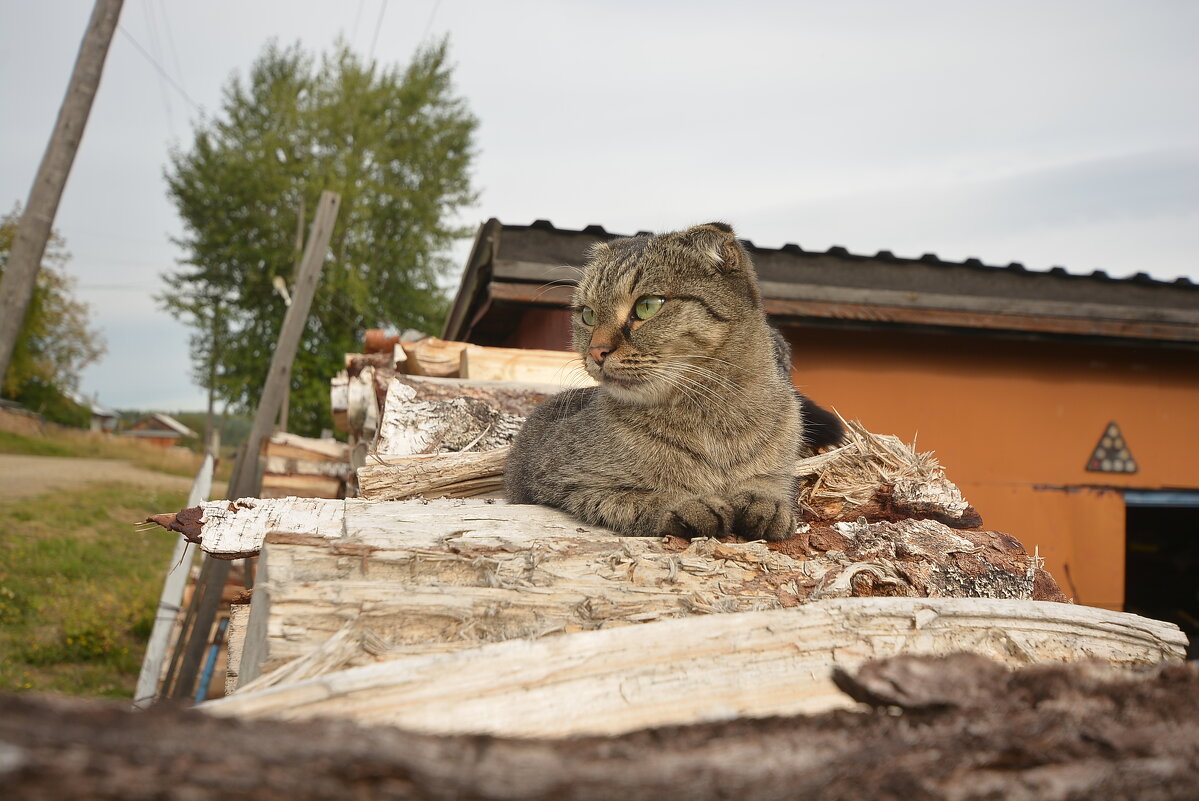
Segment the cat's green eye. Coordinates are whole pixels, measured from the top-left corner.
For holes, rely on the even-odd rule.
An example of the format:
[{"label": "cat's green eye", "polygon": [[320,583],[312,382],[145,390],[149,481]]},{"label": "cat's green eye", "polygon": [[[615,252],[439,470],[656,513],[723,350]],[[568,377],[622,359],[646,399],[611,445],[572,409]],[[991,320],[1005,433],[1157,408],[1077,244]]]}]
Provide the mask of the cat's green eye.
[{"label": "cat's green eye", "polygon": [[634,307],[634,314],[636,318],[643,321],[649,319],[659,312],[666,299],[661,296],[644,296],[637,301]]},{"label": "cat's green eye", "polygon": [[585,306],[580,309],[580,316],[584,324],[588,326],[594,326],[596,319],[595,311],[591,307]]}]

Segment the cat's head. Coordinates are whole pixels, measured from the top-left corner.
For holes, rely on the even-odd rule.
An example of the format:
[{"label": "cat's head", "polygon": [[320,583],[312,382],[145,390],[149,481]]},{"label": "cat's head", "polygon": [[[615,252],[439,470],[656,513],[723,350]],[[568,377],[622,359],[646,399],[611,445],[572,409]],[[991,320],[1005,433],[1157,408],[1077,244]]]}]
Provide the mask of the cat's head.
[{"label": "cat's head", "polygon": [[573,297],[572,331],[574,348],[582,357],[586,371],[617,397],[630,402],[653,403],[683,394],[700,397],[728,380],[729,370],[744,369],[739,348],[751,346],[743,340],[747,331],[765,326],[753,264],[730,226],[723,223],[709,223],[678,232],[614,240],[594,247]]}]

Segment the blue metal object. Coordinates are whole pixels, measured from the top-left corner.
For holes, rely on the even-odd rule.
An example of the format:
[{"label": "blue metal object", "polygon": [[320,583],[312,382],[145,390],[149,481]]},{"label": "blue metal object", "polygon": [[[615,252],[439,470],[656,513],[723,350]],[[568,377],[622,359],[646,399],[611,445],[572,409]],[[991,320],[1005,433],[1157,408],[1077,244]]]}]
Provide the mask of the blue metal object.
[{"label": "blue metal object", "polygon": [[1184,490],[1166,491],[1124,490],[1123,496],[1127,505],[1136,506],[1199,507],[1199,491],[1190,491]]},{"label": "blue metal object", "polygon": [[224,634],[228,625],[228,618],[223,618],[220,622],[213,642],[209,647],[208,654],[195,695],[195,701],[199,703],[206,700],[208,689],[211,682]]}]

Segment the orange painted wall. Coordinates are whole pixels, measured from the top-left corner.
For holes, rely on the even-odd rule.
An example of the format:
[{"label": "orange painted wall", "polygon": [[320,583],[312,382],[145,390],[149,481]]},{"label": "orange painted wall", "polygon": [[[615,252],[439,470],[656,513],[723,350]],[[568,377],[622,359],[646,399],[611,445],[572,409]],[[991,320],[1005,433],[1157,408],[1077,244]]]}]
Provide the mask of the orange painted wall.
[{"label": "orange painted wall", "polygon": [[[1120,492],[1085,489],[1099,485],[1147,489],[1178,488],[1199,489],[1199,353],[1179,350],[1101,346],[949,335],[791,328],[785,330],[794,350],[795,383],[818,402],[864,423],[871,431],[895,434],[909,441],[915,436],[919,450],[933,450],[989,528],[1007,531],[1046,558],[1046,567],[1079,603],[1116,609],[1123,605],[1124,505]],[[1086,462],[1110,420],[1118,423],[1140,471],[1131,475],[1086,472]]]}]

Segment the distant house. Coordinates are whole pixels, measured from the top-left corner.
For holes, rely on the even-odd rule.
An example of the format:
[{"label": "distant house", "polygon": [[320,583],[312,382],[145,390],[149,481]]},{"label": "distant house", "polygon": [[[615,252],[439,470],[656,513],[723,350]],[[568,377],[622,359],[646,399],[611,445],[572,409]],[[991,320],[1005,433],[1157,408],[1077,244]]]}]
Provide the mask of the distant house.
[{"label": "distant house", "polygon": [[[1199,560],[1199,414],[1199,288],[1186,278],[1166,283],[1141,274],[1126,278],[1024,269],[1023,265],[988,266],[975,259],[950,263],[930,254],[912,260],[891,254],[857,255],[838,247],[815,253],[791,244],[774,250],[745,243],[757,266],[766,312],[793,345],[794,380],[816,401],[881,433],[917,438],[919,450],[933,450],[990,528],[1012,533],[1041,555],[1068,593],[1081,603],[1175,620],[1194,636],[1199,630],[1199,603],[1192,566]],[[486,346],[569,349],[571,285],[590,247],[614,237],[599,226],[563,231],[544,221],[514,227],[493,219],[481,226],[443,336]]]},{"label": "distant house", "polygon": [[137,422],[126,431],[125,435],[142,439],[163,447],[169,447],[177,444],[184,438],[198,437],[198,434],[169,415],[158,413],[154,413]]},{"label": "distant house", "polygon": [[97,403],[90,403],[91,417],[90,430],[99,433],[110,433],[115,431],[119,416],[117,412],[102,406]]}]

